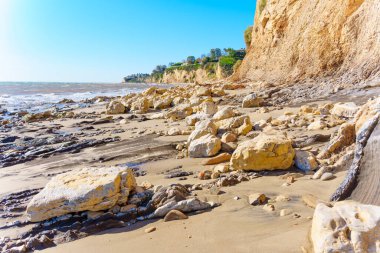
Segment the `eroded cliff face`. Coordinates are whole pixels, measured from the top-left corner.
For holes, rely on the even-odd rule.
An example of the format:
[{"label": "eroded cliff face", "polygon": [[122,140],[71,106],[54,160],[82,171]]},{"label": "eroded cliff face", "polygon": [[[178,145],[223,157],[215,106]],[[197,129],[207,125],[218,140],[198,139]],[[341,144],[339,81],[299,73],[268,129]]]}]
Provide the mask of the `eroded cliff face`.
[{"label": "eroded cliff face", "polygon": [[179,70],[175,70],[169,73],[165,72],[162,78],[159,82],[164,83],[169,83],[173,84],[178,83],[195,83],[193,82],[202,83],[208,83],[216,81],[226,77],[225,75],[220,68],[221,67],[217,67],[215,71],[215,73],[211,73],[211,72],[204,69],[200,69],[193,71]]},{"label": "eroded cliff face", "polygon": [[323,79],[344,84],[351,84],[363,81],[369,82],[374,81],[378,82],[380,78],[380,0],[267,0],[264,8],[259,7],[265,0],[258,0],[253,31],[252,42],[247,55],[237,73],[233,76],[233,80],[262,81],[274,83],[290,83],[299,81]]}]

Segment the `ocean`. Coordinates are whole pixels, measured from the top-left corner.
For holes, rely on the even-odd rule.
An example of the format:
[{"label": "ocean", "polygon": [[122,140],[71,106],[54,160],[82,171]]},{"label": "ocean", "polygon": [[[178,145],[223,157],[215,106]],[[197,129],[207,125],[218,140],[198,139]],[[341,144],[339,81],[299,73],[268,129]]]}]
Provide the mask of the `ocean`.
[{"label": "ocean", "polygon": [[[46,110],[53,104],[57,103],[65,98],[74,100],[76,103],[86,99],[90,99],[99,96],[123,96],[128,94],[141,92],[146,89],[153,86],[158,86],[154,84],[116,83],[63,83],[41,82],[0,82],[0,108],[12,112],[22,110],[26,110],[30,112],[37,112]],[[158,85],[166,87],[169,85]]]}]

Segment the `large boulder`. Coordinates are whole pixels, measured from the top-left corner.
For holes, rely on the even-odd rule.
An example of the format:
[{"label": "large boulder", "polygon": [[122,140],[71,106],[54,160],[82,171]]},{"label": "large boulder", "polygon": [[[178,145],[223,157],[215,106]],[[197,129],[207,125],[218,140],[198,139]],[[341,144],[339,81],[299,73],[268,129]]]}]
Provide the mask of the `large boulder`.
[{"label": "large boulder", "polygon": [[257,96],[257,95],[253,93],[244,97],[242,103],[242,107],[245,108],[259,107],[263,103],[263,99]]},{"label": "large boulder", "polygon": [[120,114],[125,113],[126,109],[126,108],[121,102],[113,100],[107,105],[106,109],[106,113],[109,114]]},{"label": "large boulder", "polygon": [[194,158],[209,157],[216,155],[220,150],[221,148],[221,140],[213,135],[209,134],[207,134],[191,142],[188,149],[189,155],[189,156]]},{"label": "large boulder", "polygon": [[378,253],[380,249],[379,247],[380,243],[380,207],[378,206],[360,204],[352,201],[341,201],[343,202],[338,202],[331,208],[322,203],[318,204],[315,210],[312,224],[311,235],[311,239],[313,246],[314,253],[338,252],[367,253]]},{"label": "large boulder", "polygon": [[170,107],[173,100],[171,97],[167,96],[161,96],[154,99],[153,105],[154,109],[165,109]]},{"label": "large boulder", "polygon": [[196,123],[195,128],[195,129],[190,135],[188,138],[187,143],[189,144],[193,141],[199,138],[208,134],[215,135],[216,135],[218,129],[217,127],[212,120],[206,120]]},{"label": "large boulder", "polygon": [[290,140],[281,134],[268,134],[262,133],[251,140],[246,141],[240,144],[234,152],[231,159],[230,164],[231,169],[238,170],[258,171],[267,170],[284,170],[288,169],[292,166],[295,153]]},{"label": "large boulder", "polygon": [[122,205],[126,203],[128,198],[129,192],[137,185],[131,169],[111,167],[113,168],[84,168],[78,171],[74,171],[59,175],[51,179],[42,191],[33,197],[27,207],[26,212],[30,221],[36,222],[70,213],[84,211],[97,211],[109,209],[117,204]]},{"label": "large boulder", "polygon": [[150,106],[149,103],[148,99],[144,98],[138,98],[137,100],[131,103],[131,111],[142,114],[147,112],[148,111]]},{"label": "large boulder", "polygon": [[341,117],[349,118],[353,118],[357,112],[358,112],[359,108],[355,103],[351,102],[343,103],[339,102],[338,104],[337,102],[331,110],[331,114]]}]

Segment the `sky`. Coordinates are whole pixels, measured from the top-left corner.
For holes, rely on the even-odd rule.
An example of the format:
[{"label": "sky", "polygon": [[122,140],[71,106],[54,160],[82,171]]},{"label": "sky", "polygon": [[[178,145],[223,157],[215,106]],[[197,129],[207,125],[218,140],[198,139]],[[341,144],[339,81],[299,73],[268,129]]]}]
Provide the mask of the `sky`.
[{"label": "sky", "polygon": [[120,82],[123,76],[135,73],[150,73],[156,65],[180,61],[191,55],[198,57],[213,48],[244,48],[243,34],[245,29],[253,23],[256,0],[0,0],[0,81],[93,82]]}]

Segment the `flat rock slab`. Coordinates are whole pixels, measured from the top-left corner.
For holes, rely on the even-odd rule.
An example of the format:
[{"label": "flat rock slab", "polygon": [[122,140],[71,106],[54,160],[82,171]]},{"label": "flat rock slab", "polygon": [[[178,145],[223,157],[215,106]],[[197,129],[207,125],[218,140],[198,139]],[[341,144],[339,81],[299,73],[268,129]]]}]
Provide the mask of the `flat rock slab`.
[{"label": "flat rock slab", "polygon": [[70,213],[84,211],[97,211],[109,209],[116,204],[125,204],[128,198],[129,192],[135,187],[136,183],[131,169],[111,167],[112,168],[84,168],[78,171],[74,171],[59,175],[51,179],[42,191],[35,196],[33,198],[28,205],[26,212],[30,221],[35,222],[46,220],[55,217]]}]

